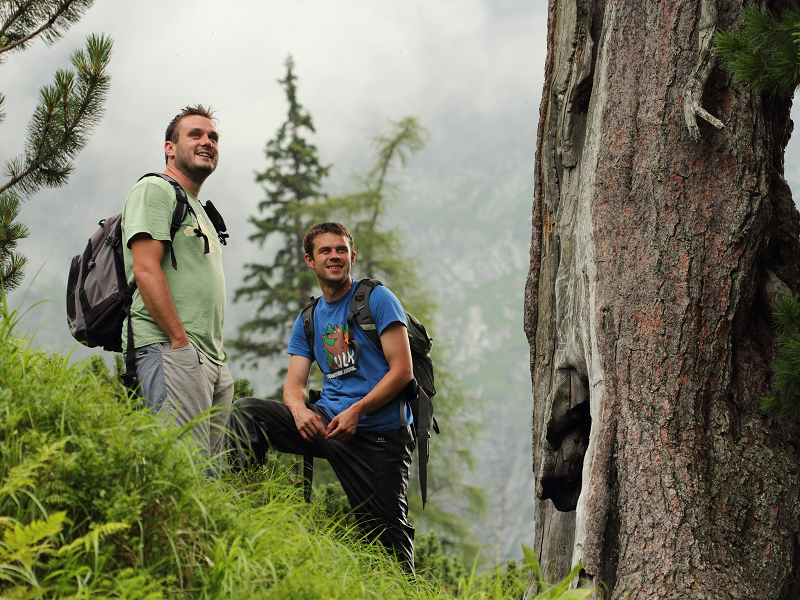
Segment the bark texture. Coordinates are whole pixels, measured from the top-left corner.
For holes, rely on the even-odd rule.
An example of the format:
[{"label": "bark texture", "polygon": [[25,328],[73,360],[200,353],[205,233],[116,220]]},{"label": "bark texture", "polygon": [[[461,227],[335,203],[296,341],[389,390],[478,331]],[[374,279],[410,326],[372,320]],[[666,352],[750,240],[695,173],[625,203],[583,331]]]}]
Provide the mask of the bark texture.
[{"label": "bark texture", "polygon": [[[800,292],[800,219],[783,176],[783,152],[791,131],[789,98],[770,98],[746,92],[720,67],[708,68],[707,27],[733,28],[742,4],[718,0],[550,0],[545,84],[540,111],[530,273],[527,286],[525,325],[530,345],[533,386],[533,466],[537,479],[536,549],[546,572],[562,575],[573,565],[584,562],[586,577],[611,591],[630,593],[630,599],[659,598],[800,598],[800,428],[774,420],[761,413],[758,399],[769,391],[774,344],[767,301],[776,279],[794,293]],[[697,132],[686,125],[697,114]],[[714,116],[725,125],[720,131],[712,125]],[[684,101],[691,91],[691,111]]]}]

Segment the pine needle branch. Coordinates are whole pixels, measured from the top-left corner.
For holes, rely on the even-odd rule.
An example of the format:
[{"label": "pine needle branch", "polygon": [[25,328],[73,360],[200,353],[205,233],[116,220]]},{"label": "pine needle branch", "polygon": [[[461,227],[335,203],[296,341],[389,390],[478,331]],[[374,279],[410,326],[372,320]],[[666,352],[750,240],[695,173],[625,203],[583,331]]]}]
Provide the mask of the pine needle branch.
[{"label": "pine needle branch", "polygon": [[24,269],[27,263],[27,258],[15,251],[19,240],[28,237],[28,229],[23,224],[15,222],[20,210],[20,203],[17,197],[12,193],[0,194],[0,282],[5,292],[9,293],[20,285],[24,276]]},{"label": "pine needle branch", "polygon": [[28,127],[25,145],[22,155],[6,161],[4,173],[9,179],[0,189],[0,194],[13,189],[20,200],[24,200],[43,187],[59,187],[64,185],[74,169],[71,162],[85,146],[92,128],[99,122],[103,112],[102,107],[109,87],[110,77],[105,70],[111,57],[112,40],[105,36],[92,34],[87,38],[86,49],[74,52],[70,58],[74,71],[59,70],[56,74],[54,84],[41,88],[38,103]]},{"label": "pine needle branch", "polygon": [[791,92],[800,85],[800,9],[796,5],[777,16],[770,12],[762,12],[753,8],[743,8],[741,14],[741,27],[735,31],[716,31],[715,36],[715,50],[723,65],[733,73],[736,79],[752,91],[769,93],[776,95]]},{"label": "pine needle branch", "polygon": [[22,50],[37,37],[42,36],[46,44],[50,45],[59,39],[69,28],[72,24],[76,23],[93,4],[95,0],[53,0],[18,2],[14,3],[7,1],[0,2],[0,60],[3,53]]}]

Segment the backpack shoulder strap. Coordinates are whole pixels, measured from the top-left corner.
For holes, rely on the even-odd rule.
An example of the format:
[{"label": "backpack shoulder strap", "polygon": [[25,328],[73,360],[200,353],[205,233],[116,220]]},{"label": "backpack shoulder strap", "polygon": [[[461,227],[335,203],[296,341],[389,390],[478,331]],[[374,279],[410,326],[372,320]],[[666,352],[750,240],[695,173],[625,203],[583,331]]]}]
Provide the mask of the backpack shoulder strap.
[{"label": "backpack shoulder strap", "polygon": [[[185,218],[188,212],[194,213],[189,204],[185,191],[179,183],[171,177],[162,173],[148,173],[139,178],[139,182],[146,177],[158,177],[166,181],[172,185],[176,195],[176,206],[174,210],[170,227],[170,240],[172,241]],[[177,263],[172,243],[170,249],[173,269],[177,270]],[[208,242],[206,238],[205,242],[206,248],[206,254],[208,251]]]},{"label": "backpack shoulder strap", "polygon": [[373,279],[362,279],[358,283],[350,301],[350,308],[348,318],[348,331],[353,331],[353,324],[356,323],[378,349],[382,351],[382,347],[379,335],[377,331],[376,325],[370,311],[369,301],[372,291],[375,287],[384,285],[379,280]]},{"label": "backpack shoulder strap", "polygon": [[315,356],[314,349],[314,311],[320,299],[312,297],[310,302],[302,309],[301,314],[305,336],[312,353],[312,356]]}]

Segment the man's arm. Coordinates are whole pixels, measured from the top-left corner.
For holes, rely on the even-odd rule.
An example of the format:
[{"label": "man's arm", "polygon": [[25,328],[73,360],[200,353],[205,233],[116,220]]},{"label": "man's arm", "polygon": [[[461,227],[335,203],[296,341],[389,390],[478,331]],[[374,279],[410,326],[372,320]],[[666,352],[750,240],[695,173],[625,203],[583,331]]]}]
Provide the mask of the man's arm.
[{"label": "man's arm", "polygon": [[152,238],[149,234],[140,233],[131,238],[130,246],[133,258],[133,270],[136,283],[146,309],[169,340],[173,350],[187,345],[189,341],[183,325],[178,315],[173,302],[166,277],[161,267],[161,261],[165,253],[166,243]]},{"label": "man's arm", "polygon": [[385,357],[389,365],[389,371],[366,396],[335,417],[328,426],[327,438],[342,441],[347,441],[355,434],[359,418],[382,406],[397,396],[408,384],[413,378],[413,368],[410,347],[406,327],[402,322],[393,322],[384,329],[380,337],[381,343]]},{"label": "man's arm", "polygon": [[316,436],[324,436],[326,432],[322,420],[319,415],[307,408],[306,404],[307,396],[306,390],[308,379],[312,364],[312,360],[300,355],[291,355],[289,367],[283,393],[284,403],[292,413],[297,429],[305,441],[312,442]]}]

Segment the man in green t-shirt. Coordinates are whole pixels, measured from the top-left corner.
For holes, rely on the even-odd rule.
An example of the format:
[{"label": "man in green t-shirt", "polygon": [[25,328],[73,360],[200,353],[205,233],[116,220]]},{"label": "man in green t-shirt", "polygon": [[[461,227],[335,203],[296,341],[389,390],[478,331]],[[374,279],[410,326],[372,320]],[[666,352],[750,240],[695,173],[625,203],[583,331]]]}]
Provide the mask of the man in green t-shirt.
[{"label": "man in green t-shirt", "polygon": [[[229,356],[223,348],[222,333],[225,311],[225,286],[221,258],[221,245],[211,221],[197,197],[204,181],[216,168],[218,160],[218,137],[212,111],[200,105],[186,108],[173,119],[166,131],[164,148],[166,160],[165,173],[184,188],[191,209],[171,241],[170,227],[177,200],[172,184],[159,177],[145,177],[136,184],[128,195],[122,214],[125,265],[128,284],[138,284],[130,308],[140,395],[144,397],[146,407],[177,426],[183,426],[207,409],[213,409],[210,418],[203,419],[194,427],[194,438],[217,466],[233,393],[233,383],[227,364]],[[127,343],[127,326],[123,326],[123,349]],[[217,467],[209,467],[210,473],[218,473]]]}]

